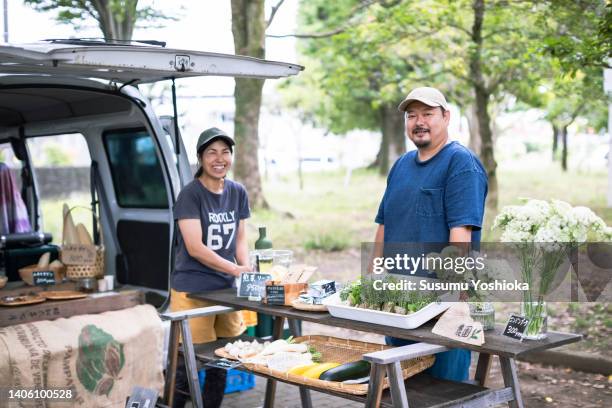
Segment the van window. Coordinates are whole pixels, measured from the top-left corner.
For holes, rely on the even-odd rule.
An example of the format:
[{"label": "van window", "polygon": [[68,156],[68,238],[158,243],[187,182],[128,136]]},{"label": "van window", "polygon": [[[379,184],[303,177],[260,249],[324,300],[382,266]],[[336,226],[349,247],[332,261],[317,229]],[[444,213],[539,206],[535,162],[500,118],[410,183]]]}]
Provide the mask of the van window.
[{"label": "van window", "polygon": [[131,208],[149,208],[164,209],[168,208],[168,199],[161,167],[154,144],[154,140],[145,129],[116,130],[104,132],[103,138],[111,169],[115,192],[119,206]]},{"label": "van window", "polygon": [[91,208],[90,178],[91,156],[84,136],[78,133],[41,136],[26,139],[27,146],[37,184],[37,190],[42,219],[42,231],[53,234],[53,242],[60,243],[62,238],[63,222],[62,206],[65,202],[69,208],[77,207],[71,213],[75,224],[83,223],[91,234],[92,217],[91,212],[85,209]]}]

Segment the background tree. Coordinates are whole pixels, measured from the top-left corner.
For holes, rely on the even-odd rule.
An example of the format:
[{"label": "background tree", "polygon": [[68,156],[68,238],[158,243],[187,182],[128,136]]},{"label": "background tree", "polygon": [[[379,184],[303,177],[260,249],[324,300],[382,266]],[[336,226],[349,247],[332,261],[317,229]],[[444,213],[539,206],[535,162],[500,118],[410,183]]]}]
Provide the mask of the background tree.
[{"label": "background tree", "polygon": [[579,116],[588,119],[591,125],[598,130],[605,126],[605,120],[601,120],[607,115],[607,104],[603,90],[602,72],[601,68],[593,68],[586,73],[579,70],[574,77],[566,75],[555,78],[554,84],[544,95],[546,103],[544,107],[546,113],[545,117],[550,123],[553,130],[553,159],[557,156],[557,148],[561,143],[561,168],[566,172],[568,168],[568,129]]},{"label": "background tree", "polygon": [[[508,2],[477,0],[417,1],[376,1],[365,2],[345,0],[337,2],[313,1],[301,3],[300,31],[306,32],[330,33],[329,38],[320,34],[311,36],[302,51],[308,55],[320,59],[323,72],[321,86],[332,102],[332,110],[326,102],[319,114],[333,131],[345,131],[356,128],[380,129],[383,134],[383,121],[373,121],[377,108],[384,107],[392,101],[395,106],[407,92],[416,86],[429,85],[439,87],[468,117],[474,146],[487,171],[489,179],[488,207],[497,208],[497,182],[491,113],[491,105],[509,91],[510,85],[528,78],[539,56],[533,52],[536,35],[534,21],[538,6],[528,2]],[[520,13],[521,19],[514,18]]]},{"label": "background tree", "polygon": [[[254,79],[236,78],[234,94],[235,104],[234,135],[238,146],[235,159],[234,170],[236,178],[244,184],[249,193],[250,202],[253,207],[268,207],[262,192],[261,181],[258,163],[258,130],[264,80]],[[265,30],[266,26],[264,10],[265,0],[232,0],[232,29],[236,54],[252,56],[258,58],[265,58]]]},{"label": "background tree", "polygon": [[612,68],[611,57],[612,59],[612,2],[603,0],[545,0],[545,12],[539,22],[549,31],[543,39],[543,50],[558,60],[564,70],[569,73],[574,73],[587,67]]},{"label": "background tree", "polygon": [[163,15],[150,6],[138,8],[138,0],[24,0],[25,3],[33,6],[36,11],[57,11],[56,19],[60,22],[74,25],[77,30],[81,27],[84,22],[92,20],[96,21],[105,39],[110,40],[131,40],[136,21],[149,21],[172,18]]},{"label": "background tree", "polygon": [[[234,94],[235,104],[234,135],[238,146],[235,159],[234,170],[236,178],[244,184],[248,192],[251,205],[255,208],[269,208],[262,190],[258,159],[259,142],[258,137],[259,118],[262,100],[262,92],[264,80],[240,78],[236,78]],[[276,12],[285,0],[280,0],[273,8],[268,21],[265,20],[265,0],[231,0],[232,14],[232,30],[236,54],[245,55],[258,58],[265,59],[265,30],[271,24]]]},{"label": "background tree", "polygon": [[[292,95],[312,92],[313,87],[320,90],[316,104],[309,104],[317,123],[337,134],[344,134],[355,129],[379,131],[382,135],[378,153],[374,164],[381,174],[386,174],[390,166],[406,149],[403,115],[397,111],[397,105],[405,95],[406,90],[400,86],[402,79],[411,75],[424,80],[429,70],[429,66],[422,66],[418,57],[406,58],[406,47],[399,46],[402,39],[419,37],[423,35],[420,29],[420,19],[427,17],[420,14],[395,15],[393,9],[401,3],[397,1],[363,1],[347,0],[335,2],[316,0],[301,3],[299,18],[299,30],[303,33],[295,36],[305,39],[300,43],[300,51],[308,62],[308,69],[300,77],[291,79],[288,94]],[[305,88],[306,92],[300,92],[299,88]]]}]

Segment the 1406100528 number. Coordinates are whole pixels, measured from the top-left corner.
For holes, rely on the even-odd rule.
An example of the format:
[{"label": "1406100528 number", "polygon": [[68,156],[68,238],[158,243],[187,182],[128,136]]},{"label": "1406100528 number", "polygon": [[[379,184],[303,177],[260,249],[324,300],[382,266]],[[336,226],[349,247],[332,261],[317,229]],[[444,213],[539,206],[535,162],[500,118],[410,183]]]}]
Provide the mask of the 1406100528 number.
[{"label": "1406100528 number", "polygon": [[234,238],[236,227],[235,223],[233,221],[232,223],[216,224],[209,224],[207,231],[207,246],[212,250],[218,250],[224,247],[224,237],[229,236],[225,244],[225,249],[229,249],[230,246]]},{"label": "1406100528 number", "polygon": [[18,389],[13,388],[6,389],[0,389],[0,401],[6,400],[11,401],[36,400],[72,400],[74,396],[73,390],[69,388],[47,389],[29,388]]}]

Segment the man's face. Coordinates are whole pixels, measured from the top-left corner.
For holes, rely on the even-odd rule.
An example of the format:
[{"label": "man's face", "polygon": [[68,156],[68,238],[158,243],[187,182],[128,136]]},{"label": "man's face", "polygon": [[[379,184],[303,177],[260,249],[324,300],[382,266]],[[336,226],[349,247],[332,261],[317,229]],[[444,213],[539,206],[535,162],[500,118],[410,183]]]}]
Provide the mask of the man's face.
[{"label": "man's face", "polygon": [[432,107],[415,100],[407,108],[405,115],[405,128],[407,137],[415,144],[417,148],[425,148],[431,145],[435,146],[447,138],[448,134],[447,130],[451,112],[443,111],[441,107]]}]

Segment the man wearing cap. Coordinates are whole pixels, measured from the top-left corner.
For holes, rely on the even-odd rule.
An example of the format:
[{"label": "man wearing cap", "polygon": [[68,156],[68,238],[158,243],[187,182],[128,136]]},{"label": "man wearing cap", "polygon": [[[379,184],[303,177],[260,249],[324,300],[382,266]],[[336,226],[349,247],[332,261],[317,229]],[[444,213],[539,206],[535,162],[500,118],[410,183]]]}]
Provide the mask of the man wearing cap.
[{"label": "man wearing cap", "polygon": [[[478,243],[480,239],[487,189],[487,178],[485,170],[478,158],[468,149],[455,141],[449,141],[448,128],[450,117],[449,107],[443,94],[435,88],[421,87],[411,91],[398,107],[405,117],[405,133],[418,149],[404,154],[395,162],[388,175],[386,189],[375,220],[378,225],[375,238],[376,243],[404,243],[408,247],[411,243],[423,246],[428,243],[436,243],[442,246],[448,243]],[[470,363],[470,350],[455,349],[448,352],[438,354],[434,365],[430,370],[431,374],[439,378],[460,381],[467,381]],[[404,340],[388,337],[386,343],[398,346],[411,343]]]},{"label": "man wearing cap", "polygon": [[[173,208],[174,218],[178,224],[179,231],[176,248],[175,270],[172,276],[170,310],[177,311],[212,306],[210,303],[189,298],[188,293],[231,288],[240,273],[250,271],[246,233],[245,219],[250,216],[248,197],[245,188],[240,184],[226,178],[227,173],[231,167],[234,142],[225,132],[217,128],[210,128],[201,133],[196,146],[199,167],[193,180],[182,189]],[[239,311],[227,314],[189,319],[193,343],[213,342],[219,338],[238,336],[246,329]],[[205,407],[220,407],[223,398],[227,371],[220,369],[207,369],[203,400]],[[181,359],[177,371],[176,388],[188,393],[187,379],[184,364]],[[187,397],[176,392],[173,407],[183,407]]]}]

